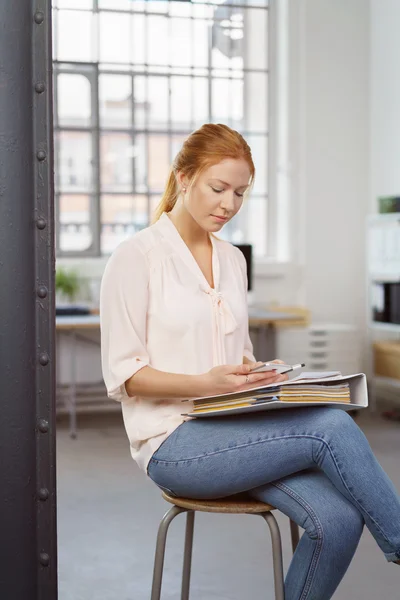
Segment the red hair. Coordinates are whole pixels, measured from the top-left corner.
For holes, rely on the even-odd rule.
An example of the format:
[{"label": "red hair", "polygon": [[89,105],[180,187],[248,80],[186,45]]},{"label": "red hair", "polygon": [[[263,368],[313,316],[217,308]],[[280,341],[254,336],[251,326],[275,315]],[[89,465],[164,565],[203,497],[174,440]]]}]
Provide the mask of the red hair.
[{"label": "red hair", "polygon": [[163,212],[170,212],[174,206],[180,193],[176,178],[176,174],[180,171],[189,179],[189,187],[193,185],[197,178],[203,171],[227,158],[238,159],[244,159],[248,164],[251,176],[249,182],[251,187],[255,176],[255,169],[250,148],[241,134],[225,125],[221,124],[205,124],[200,128],[193,132],[185,141],[172,166],[162,198],[154,213],[153,223],[159,219]]}]

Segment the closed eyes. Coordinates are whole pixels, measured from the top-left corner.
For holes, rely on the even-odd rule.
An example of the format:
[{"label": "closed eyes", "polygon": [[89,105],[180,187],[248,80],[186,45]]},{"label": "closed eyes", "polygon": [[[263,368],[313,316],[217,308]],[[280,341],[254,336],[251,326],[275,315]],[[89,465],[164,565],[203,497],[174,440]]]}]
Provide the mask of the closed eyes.
[{"label": "closed eyes", "polygon": [[[210,186],[213,191],[218,194],[219,194],[225,191],[225,189],[218,189],[211,186]],[[238,197],[242,198],[244,195],[245,194],[240,194],[237,192],[235,192],[235,195]]]}]

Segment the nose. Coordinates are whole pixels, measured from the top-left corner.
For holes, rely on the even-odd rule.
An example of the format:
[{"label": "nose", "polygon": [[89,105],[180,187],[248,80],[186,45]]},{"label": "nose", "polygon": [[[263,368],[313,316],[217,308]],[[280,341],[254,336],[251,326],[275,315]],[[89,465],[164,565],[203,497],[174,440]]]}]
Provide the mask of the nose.
[{"label": "nose", "polygon": [[235,207],[234,200],[234,192],[229,190],[230,191],[226,191],[226,192],[221,199],[220,205],[222,209],[226,210],[228,212],[234,210],[234,205]]}]

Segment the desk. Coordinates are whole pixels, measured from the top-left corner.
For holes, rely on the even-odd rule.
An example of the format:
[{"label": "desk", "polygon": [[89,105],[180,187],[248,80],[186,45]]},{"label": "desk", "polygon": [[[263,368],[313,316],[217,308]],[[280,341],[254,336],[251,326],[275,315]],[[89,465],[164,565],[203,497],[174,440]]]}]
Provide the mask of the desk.
[{"label": "desk", "polygon": [[[308,322],[308,311],[294,307],[271,310],[264,307],[255,305],[249,307],[249,328],[258,334],[254,350],[255,355],[258,360],[270,360],[276,358],[276,332],[279,327],[292,326],[306,326]],[[100,329],[100,318],[98,314],[93,314],[82,316],[56,316],[56,331],[70,336],[71,342],[70,369],[69,403],[70,437],[75,438],[77,433],[76,412],[76,363],[77,357],[76,342],[80,332]],[[91,339],[87,342],[93,343]]]},{"label": "desk", "polygon": [[[70,383],[68,393],[69,415],[69,429],[71,438],[75,438],[77,433],[76,412],[76,371],[77,349],[76,343],[78,338],[93,343],[92,340],[79,337],[79,332],[91,330],[100,330],[100,320],[99,315],[93,314],[82,316],[56,316],[56,331],[68,335],[71,341],[70,360]],[[101,347],[99,342],[98,347]]]}]

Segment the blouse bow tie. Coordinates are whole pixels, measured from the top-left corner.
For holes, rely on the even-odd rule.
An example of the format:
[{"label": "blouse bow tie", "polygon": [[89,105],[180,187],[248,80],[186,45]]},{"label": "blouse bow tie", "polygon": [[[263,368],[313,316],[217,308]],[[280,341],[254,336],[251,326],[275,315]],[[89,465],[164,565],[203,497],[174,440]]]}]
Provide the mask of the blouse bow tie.
[{"label": "blouse bow tie", "polygon": [[228,303],[224,298],[221,292],[217,291],[212,288],[208,288],[201,286],[201,288],[204,292],[210,296],[214,307],[218,312],[223,319],[224,325],[224,333],[227,334],[231,333],[238,327],[237,322]]}]

